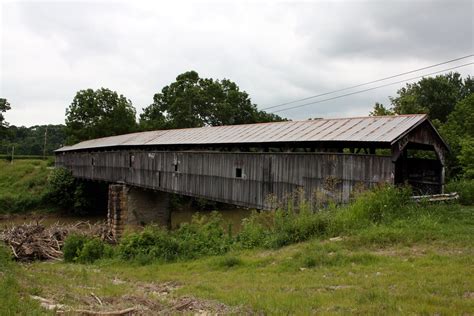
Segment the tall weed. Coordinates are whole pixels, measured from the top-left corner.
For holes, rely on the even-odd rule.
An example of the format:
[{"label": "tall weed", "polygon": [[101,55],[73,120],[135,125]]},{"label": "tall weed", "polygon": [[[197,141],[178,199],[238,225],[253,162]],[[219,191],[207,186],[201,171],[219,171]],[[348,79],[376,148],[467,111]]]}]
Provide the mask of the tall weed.
[{"label": "tall weed", "polygon": [[474,203],[474,179],[464,179],[460,180],[451,182],[446,185],[446,192],[458,192],[460,197],[460,198],[459,202],[464,205],[473,205]]},{"label": "tall weed", "polygon": [[38,303],[31,300],[26,293],[26,288],[21,287],[18,281],[20,275],[17,267],[12,260],[12,257],[9,251],[0,243],[0,315],[35,315],[44,314],[44,310],[40,307]]},{"label": "tall weed", "polygon": [[[322,210],[314,210],[311,205],[302,200],[296,209],[291,203],[284,209],[269,211],[254,211],[249,218],[244,219],[240,233],[234,238],[226,229],[222,217],[217,213],[207,216],[195,215],[190,223],[183,224],[175,231],[168,231],[156,226],[147,226],[143,231],[126,234],[121,240],[115,253],[121,259],[143,264],[192,259],[204,256],[225,254],[233,248],[276,248],[309,240],[316,237],[323,238],[341,235],[351,236],[355,243],[386,244],[430,240],[439,236],[439,225],[444,221],[449,221],[451,208],[455,208],[455,205],[425,205],[412,202],[410,198],[411,193],[409,189],[390,186],[382,186],[370,191],[362,193],[350,204],[337,206],[333,204]],[[108,249],[95,240],[85,240],[75,237],[65,243],[65,259],[74,262],[91,262],[106,255]],[[316,253],[314,258],[310,256],[303,264],[308,267],[323,264]]]},{"label": "tall weed", "polygon": [[240,234],[236,237],[242,248],[252,248],[256,247],[277,248],[290,244],[305,241],[316,236],[321,236],[325,234],[329,226],[329,217],[327,211],[312,211],[306,203],[301,203],[299,209],[289,208],[286,210],[279,209],[275,211],[265,212],[254,212],[248,219],[244,220]]},{"label": "tall weed", "polygon": [[360,229],[374,224],[389,223],[395,219],[405,217],[412,213],[416,205],[410,200],[411,190],[406,187],[400,188],[388,185],[379,187],[363,193],[354,201],[346,206],[340,207],[337,211],[332,220],[332,232],[336,234],[353,229]]},{"label": "tall weed", "polygon": [[388,224],[400,218],[407,218],[416,213],[417,206],[410,201],[411,190],[404,188],[398,188],[391,186],[384,186],[362,193],[351,204],[342,206],[330,205],[324,210],[314,211],[305,201],[301,202],[298,208],[289,207],[268,212],[254,212],[248,219],[244,220],[240,234],[236,238],[241,247],[246,248],[262,247],[269,248],[275,248],[308,240],[315,237],[319,237],[342,234],[376,225]]},{"label": "tall weed", "polygon": [[190,259],[202,256],[224,254],[229,250],[233,241],[232,237],[225,231],[222,217],[217,213],[212,213],[210,217],[206,216],[195,215],[190,223],[184,224],[174,231],[167,231],[159,227],[153,226],[146,227],[143,231],[136,233],[131,233],[123,237],[118,248],[118,253],[121,258],[127,260],[134,260],[140,263],[147,263],[153,261],[172,261],[180,259]]}]

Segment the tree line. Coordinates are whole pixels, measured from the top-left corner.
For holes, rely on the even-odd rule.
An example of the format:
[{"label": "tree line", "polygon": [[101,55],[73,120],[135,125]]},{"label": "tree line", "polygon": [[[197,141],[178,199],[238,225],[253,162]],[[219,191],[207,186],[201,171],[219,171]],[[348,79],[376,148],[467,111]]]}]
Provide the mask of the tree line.
[{"label": "tree line", "polygon": [[71,145],[81,141],[97,138],[150,130],[240,124],[276,121],[280,121],[284,118],[263,111],[259,111],[246,92],[240,90],[237,84],[228,79],[218,80],[210,78],[201,78],[197,72],[189,71],[177,76],[176,81],[166,86],[153,96],[153,102],[144,109],[137,122],[136,111],[131,100],[116,92],[106,88],[81,90],[77,92],[71,103],[66,110],[65,125],[42,125],[30,127],[9,126],[4,119],[3,113],[12,108],[6,99],[0,99],[0,153],[9,154],[14,146],[15,153],[29,155],[42,155],[46,146],[46,154],[51,155],[54,150],[64,145]]},{"label": "tree line", "polygon": [[[10,126],[5,121],[3,113],[12,108],[6,99],[0,99],[0,153],[7,153],[12,144],[16,145],[19,154],[42,155],[44,148],[44,138],[47,127],[46,153],[51,154],[53,150],[64,145],[70,145],[84,140],[141,131],[164,129],[227,125],[264,122],[281,121],[286,119],[277,115],[258,110],[245,91],[241,91],[237,84],[227,79],[201,78],[196,71],[188,71],[177,76],[176,80],[154,95],[151,104],[144,108],[137,121],[135,108],[129,99],[115,91],[105,88],[79,90],[66,110],[65,125],[44,125],[27,128],[23,127]],[[415,83],[410,83],[399,89],[394,97],[389,97],[390,105],[386,106],[377,102],[369,114],[373,116],[424,113],[428,114],[431,120],[452,149],[447,161],[448,178],[461,177],[474,178],[474,79],[468,75],[465,79],[457,72],[425,78]]]},{"label": "tree line", "polygon": [[164,87],[161,91],[153,96],[153,103],[143,109],[137,122],[135,118],[137,113],[130,100],[114,91],[103,88],[97,90],[87,89],[78,92],[66,112],[66,143],[71,144],[84,140],[133,132],[150,130],[225,125],[277,121],[284,120],[280,117],[263,111],[259,111],[246,92],[240,90],[237,84],[227,79],[217,80],[210,78],[200,78],[197,72],[189,71],[177,76],[176,81]]}]

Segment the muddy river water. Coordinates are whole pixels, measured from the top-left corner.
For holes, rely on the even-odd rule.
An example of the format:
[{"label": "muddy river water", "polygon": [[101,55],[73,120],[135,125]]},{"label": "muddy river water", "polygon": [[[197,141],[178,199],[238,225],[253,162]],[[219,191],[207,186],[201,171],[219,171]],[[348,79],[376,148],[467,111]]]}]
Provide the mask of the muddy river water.
[{"label": "muddy river water", "polygon": [[[66,225],[75,224],[79,222],[87,221],[91,223],[103,222],[107,221],[105,212],[103,216],[77,216],[54,213],[30,213],[26,214],[0,215],[0,229],[1,229],[7,226],[18,225],[34,222],[40,222],[44,225],[49,226],[57,223]],[[227,227],[229,224],[234,234],[239,231],[243,219],[251,214],[251,210],[240,208],[231,208],[227,209],[217,210],[222,215]],[[178,227],[181,223],[190,222],[193,215],[197,213],[198,211],[189,208],[187,209],[176,210],[171,212],[171,224],[172,228]],[[211,211],[200,211],[199,214],[206,215],[210,215]]]}]

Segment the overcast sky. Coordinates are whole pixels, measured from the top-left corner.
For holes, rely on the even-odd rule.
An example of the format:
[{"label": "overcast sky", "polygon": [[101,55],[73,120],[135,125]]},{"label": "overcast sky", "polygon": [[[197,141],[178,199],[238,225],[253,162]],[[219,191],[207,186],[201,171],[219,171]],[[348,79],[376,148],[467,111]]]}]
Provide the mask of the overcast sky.
[{"label": "overcast sky", "polygon": [[[73,1],[3,1],[0,7],[0,48],[0,96],[9,100],[13,110],[6,112],[6,120],[11,124],[27,126],[50,123],[64,123],[65,110],[79,89],[107,87],[131,99],[138,113],[152,102],[153,94],[175,80],[177,74],[194,69],[202,76],[235,81],[261,109],[277,104],[353,85],[445,61],[473,53],[473,1],[325,1],[311,2],[239,1],[230,2],[140,1]],[[277,113],[291,119],[304,119],[310,117],[335,117],[367,115],[376,101],[388,104],[388,95],[394,95],[403,84],[393,86],[293,110]],[[381,83],[392,82],[474,61],[470,58]],[[456,70],[465,76],[474,73],[473,65]]]}]

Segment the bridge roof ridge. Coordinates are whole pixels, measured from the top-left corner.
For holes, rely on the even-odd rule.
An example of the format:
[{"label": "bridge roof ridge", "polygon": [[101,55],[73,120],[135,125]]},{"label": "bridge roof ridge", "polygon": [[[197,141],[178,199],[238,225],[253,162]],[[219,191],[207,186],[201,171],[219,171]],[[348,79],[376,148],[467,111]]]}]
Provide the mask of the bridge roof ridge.
[{"label": "bridge roof ridge", "polygon": [[261,123],[192,128],[149,131],[107,137],[83,141],[74,145],[60,148],[58,152],[65,151],[112,147],[131,146],[189,145],[256,143],[301,142],[322,142],[329,141],[336,142],[340,141],[351,142],[383,142],[390,143],[394,141],[401,135],[406,133],[427,119],[427,114],[408,114],[410,115],[376,116],[304,120]]}]

